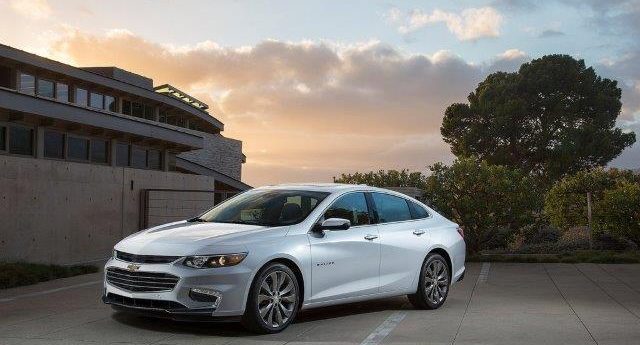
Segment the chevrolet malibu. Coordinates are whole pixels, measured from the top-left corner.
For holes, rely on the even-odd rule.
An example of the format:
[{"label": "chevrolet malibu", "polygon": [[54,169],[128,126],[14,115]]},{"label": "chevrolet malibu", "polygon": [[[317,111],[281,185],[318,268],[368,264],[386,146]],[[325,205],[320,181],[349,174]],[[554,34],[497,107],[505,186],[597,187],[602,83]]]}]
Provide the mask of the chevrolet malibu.
[{"label": "chevrolet malibu", "polygon": [[245,192],[220,204],[196,218],[163,225],[138,232],[122,240],[114,247],[113,256],[106,264],[103,301],[115,309],[180,320],[191,319],[214,321],[236,320],[255,333],[274,333],[283,330],[294,320],[299,310],[407,294],[411,303],[418,309],[437,309],[445,302],[451,285],[464,277],[465,247],[462,230],[455,224],[415,199],[392,191],[362,185],[310,184],[261,187]]}]

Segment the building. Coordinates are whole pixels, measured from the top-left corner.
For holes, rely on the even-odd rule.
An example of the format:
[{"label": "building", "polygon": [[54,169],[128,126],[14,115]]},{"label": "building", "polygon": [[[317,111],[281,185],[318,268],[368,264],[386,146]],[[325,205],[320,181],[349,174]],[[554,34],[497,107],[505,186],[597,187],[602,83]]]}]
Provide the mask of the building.
[{"label": "building", "polygon": [[20,260],[59,263],[84,262],[101,259],[108,255],[113,244],[126,235],[148,226],[193,216],[232,195],[251,187],[241,181],[241,168],[245,160],[241,142],[221,135],[225,125],[209,113],[206,104],[168,84],[155,87],[151,79],[114,67],[77,68],[0,44],[0,220],[0,260]]}]

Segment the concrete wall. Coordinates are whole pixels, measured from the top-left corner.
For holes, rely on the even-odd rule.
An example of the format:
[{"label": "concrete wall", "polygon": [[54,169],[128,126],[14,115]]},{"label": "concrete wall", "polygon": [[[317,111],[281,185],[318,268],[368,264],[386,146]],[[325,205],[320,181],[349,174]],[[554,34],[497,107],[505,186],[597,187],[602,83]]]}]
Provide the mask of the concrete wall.
[{"label": "concrete wall", "polygon": [[244,159],[242,151],[242,142],[238,140],[227,138],[219,134],[199,133],[203,136],[204,142],[204,148],[183,153],[177,156],[187,159],[192,162],[199,164],[227,175],[237,180],[241,180],[241,170]]},{"label": "concrete wall", "polygon": [[145,193],[144,207],[145,211],[144,219],[145,227],[149,227],[194,217],[211,208],[214,203],[214,197],[215,193],[211,191],[182,191],[150,190]]},{"label": "concrete wall", "polygon": [[214,181],[213,177],[156,171],[124,168],[51,160],[18,157],[2,155],[0,159],[0,260],[19,260],[62,264],[98,260],[109,255],[114,244],[127,235],[139,230],[141,211],[141,189],[214,190]]}]

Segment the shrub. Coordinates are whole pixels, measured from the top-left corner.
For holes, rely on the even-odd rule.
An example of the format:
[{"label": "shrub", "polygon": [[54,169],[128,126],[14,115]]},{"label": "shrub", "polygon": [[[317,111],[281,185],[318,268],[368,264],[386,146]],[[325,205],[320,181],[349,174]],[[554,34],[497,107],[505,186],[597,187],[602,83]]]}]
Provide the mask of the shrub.
[{"label": "shrub", "polygon": [[598,203],[594,216],[594,230],[600,233],[609,234],[621,238],[626,238],[636,243],[640,243],[640,183],[634,183],[626,181],[621,181],[612,189],[604,191],[602,198]]},{"label": "shrub", "polygon": [[552,225],[556,226],[564,232],[574,227],[584,227],[588,226],[587,205],[587,192],[592,193],[592,200],[594,240],[600,237],[608,235],[628,238],[636,242],[640,241],[639,222],[640,194],[640,177],[627,170],[606,169],[598,168],[568,176],[559,181],[550,189],[545,198],[544,211]]},{"label": "shrub", "polygon": [[533,179],[517,170],[503,166],[491,165],[483,161],[479,162],[470,158],[456,160],[451,166],[438,163],[430,167],[432,173],[426,180],[426,196],[435,208],[464,228],[467,247],[471,253],[490,247],[504,247],[517,230],[524,225],[534,222],[541,207],[542,200]]}]

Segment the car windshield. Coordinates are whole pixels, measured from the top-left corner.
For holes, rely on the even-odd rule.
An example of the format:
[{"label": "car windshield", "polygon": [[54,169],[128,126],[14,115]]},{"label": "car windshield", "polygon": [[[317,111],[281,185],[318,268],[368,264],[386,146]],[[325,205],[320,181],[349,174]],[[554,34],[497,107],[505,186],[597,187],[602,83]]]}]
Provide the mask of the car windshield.
[{"label": "car windshield", "polygon": [[257,190],[243,193],[217,206],[193,221],[246,224],[268,226],[282,226],[296,224],[304,220],[313,210],[329,193],[309,191],[283,190]]}]

